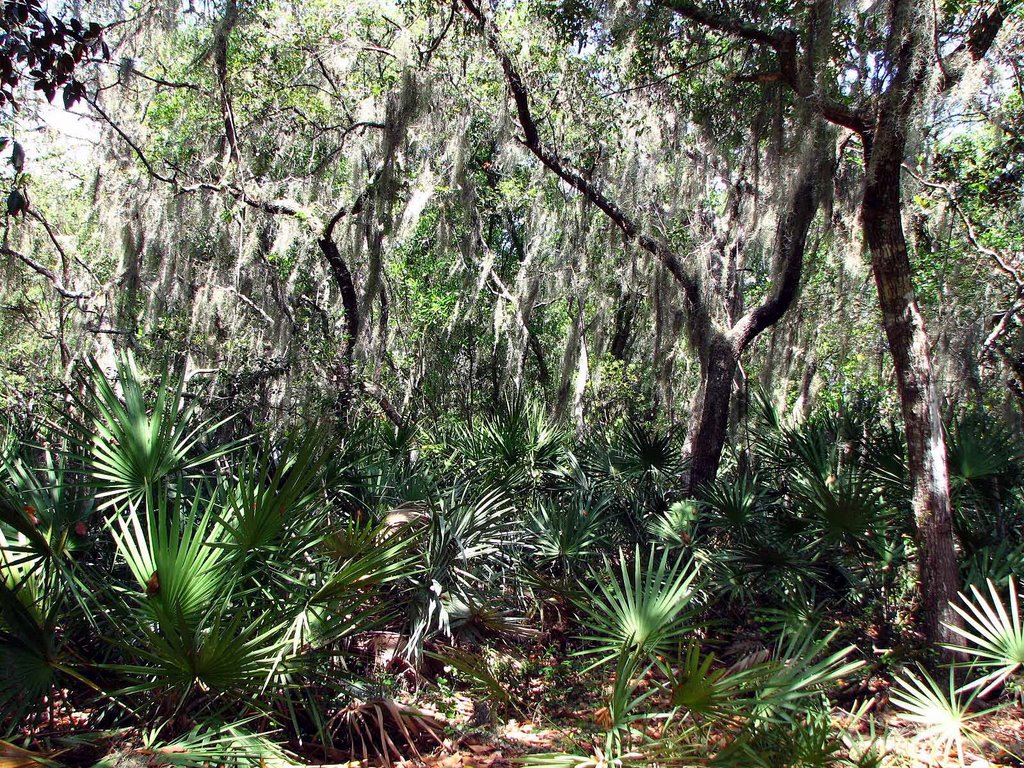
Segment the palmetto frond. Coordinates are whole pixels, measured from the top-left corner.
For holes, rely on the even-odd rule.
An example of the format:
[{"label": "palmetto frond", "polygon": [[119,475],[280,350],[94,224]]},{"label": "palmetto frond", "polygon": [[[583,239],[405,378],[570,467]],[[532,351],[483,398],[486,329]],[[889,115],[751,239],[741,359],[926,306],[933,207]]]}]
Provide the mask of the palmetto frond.
[{"label": "palmetto frond", "polygon": [[1008,581],[1009,603],[1009,612],[1004,604],[992,581],[987,580],[991,603],[976,586],[971,585],[972,600],[961,592],[960,597],[962,604],[952,603],[952,607],[963,619],[967,626],[946,625],[952,630],[968,641],[968,644],[949,647],[976,658],[976,664],[991,671],[980,679],[966,685],[962,690],[984,688],[982,695],[988,694],[1024,665],[1024,629],[1015,581],[1011,577]]},{"label": "palmetto frond", "polygon": [[872,532],[880,523],[885,512],[879,493],[872,478],[855,467],[845,467],[836,475],[822,477],[815,473],[797,473],[790,486],[799,500],[801,511],[817,525],[827,539],[851,538],[856,539]]},{"label": "palmetto frond", "polygon": [[[57,558],[84,543],[88,520],[93,508],[93,499],[80,484],[69,465],[72,460],[69,456],[47,449],[42,451],[42,466],[31,466],[22,456],[10,455],[0,459],[0,475],[5,476],[9,486],[7,491],[9,503],[23,513],[18,518],[29,520],[33,531],[46,540],[48,547],[36,547],[35,554]],[[7,517],[0,507],[0,523],[9,522]],[[34,536],[27,543],[41,544],[40,539]]]},{"label": "palmetto frond", "polygon": [[112,666],[132,681],[124,688],[125,693],[172,688],[183,694],[195,687],[223,692],[254,691],[265,685],[281,660],[291,617],[278,614],[269,600],[257,614],[248,609],[256,594],[254,587],[244,587],[237,561],[231,563],[225,543],[228,535],[218,517],[221,499],[213,490],[199,487],[191,498],[183,496],[178,488],[146,495],[142,504],[131,503],[107,523],[117,546],[136,582],[136,592],[122,613],[125,654],[142,659],[142,664],[126,663]]},{"label": "palmetto frond", "polygon": [[[268,445],[264,446],[258,457],[251,455],[240,463],[236,478],[227,493],[227,513],[223,519],[230,545],[246,554],[272,549],[278,544],[284,531],[299,523],[308,529],[314,529],[319,518],[313,511],[323,489],[321,484],[327,453],[324,449],[324,436],[316,433],[291,436],[277,452]],[[308,535],[307,539],[311,544],[317,538]]]},{"label": "palmetto frond", "polygon": [[323,539],[322,546],[329,558],[328,572],[322,586],[310,599],[315,605],[355,599],[357,594],[373,586],[415,579],[422,567],[415,551],[420,542],[418,532],[407,527],[394,527],[385,522],[378,525],[350,523],[347,527],[336,531]]},{"label": "palmetto frond", "polygon": [[[77,580],[72,554],[80,539],[71,523],[82,509],[75,488],[52,488],[40,483],[37,474],[21,465],[17,470],[25,473],[13,479],[17,496],[4,486],[0,486],[0,713],[0,728],[15,727],[33,711],[38,711],[61,677],[66,685],[74,678],[83,679],[69,659],[66,642],[78,627],[93,619],[76,611],[86,604],[85,586]],[[41,506],[22,504],[26,499]],[[46,453],[46,460],[53,460],[52,454]]]},{"label": "palmetto frond", "polygon": [[457,602],[476,603],[475,594],[509,558],[507,550],[511,546],[517,518],[514,504],[503,489],[495,488],[476,495],[468,486],[450,491],[430,507],[421,536],[420,554],[422,567],[418,574],[410,605],[411,612],[409,650],[416,656],[423,640],[433,632],[448,632],[450,628],[449,608]]},{"label": "palmetto frond", "polygon": [[712,722],[742,715],[746,705],[744,694],[755,672],[749,669],[733,670],[717,665],[714,654],[702,654],[698,643],[691,642],[677,667],[662,659],[655,661],[665,680],[664,684],[672,707],[678,708],[692,717],[698,717]]},{"label": "palmetto frond", "polygon": [[180,695],[188,693],[195,687],[202,691],[237,694],[246,697],[258,694],[269,684],[271,677],[280,664],[282,651],[288,647],[285,634],[286,624],[272,624],[267,621],[254,621],[242,611],[235,609],[233,618],[228,618],[229,610],[218,604],[194,626],[179,619],[165,619],[156,627],[140,624],[146,642],[135,651],[145,662],[140,665],[116,665],[111,668],[137,681],[123,688],[124,694],[152,690],[175,690]]},{"label": "palmetto frond", "polygon": [[856,650],[854,646],[848,646],[837,651],[830,651],[830,644],[837,632],[832,633],[823,638],[815,638],[816,627],[812,625],[787,637],[780,638],[772,657],[761,665],[753,678],[752,695],[752,717],[755,723],[772,723],[788,726],[801,722],[804,715],[816,704],[820,705],[828,687],[863,666],[865,662],[858,660],[850,661],[848,657]]},{"label": "palmetto frond", "polygon": [[992,420],[979,415],[964,417],[951,427],[947,441],[947,447],[951,486],[956,492],[966,489],[983,490],[985,485],[995,479],[1018,473],[1024,454],[1024,446],[1014,432]]},{"label": "palmetto frond", "polygon": [[611,464],[614,472],[618,475],[633,479],[646,478],[652,480],[676,479],[682,471],[684,462],[673,431],[662,431],[648,428],[636,421],[629,421],[618,442],[611,450]]},{"label": "palmetto frond", "polygon": [[584,586],[585,597],[576,603],[590,632],[583,638],[593,645],[583,652],[599,656],[594,666],[616,658],[623,649],[634,649],[647,653],[666,651],[678,644],[693,629],[689,625],[689,603],[695,591],[693,584],[698,572],[692,560],[664,552],[652,547],[645,560],[637,547],[632,558],[620,550],[618,568],[606,558],[602,569],[590,573],[595,586]]},{"label": "palmetto frond", "polygon": [[689,546],[692,542],[692,532],[699,515],[700,509],[697,503],[691,500],[675,502],[664,513],[654,516],[648,521],[647,530],[656,541],[666,546],[681,548]]},{"label": "palmetto frond", "polygon": [[573,573],[599,552],[608,542],[611,523],[609,512],[610,500],[605,496],[576,494],[571,499],[539,500],[529,521],[532,532],[532,553],[541,567],[554,567],[562,575]]},{"label": "palmetto frond", "polygon": [[520,394],[505,399],[495,415],[483,419],[474,427],[467,425],[456,430],[455,449],[468,464],[494,484],[499,484],[508,494],[527,491],[560,474],[564,468],[566,457],[566,434],[550,421],[539,404],[530,402],[524,395]]},{"label": "palmetto frond", "polygon": [[982,735],[971,723],[994,710],[972,711],[972,704],[978,693],[976,689],[966,698],[962,698],[956,688],[953,676],[954,672],[950,670],[948,685],[944,688],[922,669],[918,669],[918,675],[908,669],[894,679],[895,685],[890,691],[890,701],[904,712],[904,718],[920,727],[917,740],[927,740],[938,743],[943,759],[954,746],[962,765],[964,740],[975,741]]},{"label": "palmetto frond", "polygon": [[756,476],[741,474],[733,479],[723,477],[701,490],[702,500],[719,524],[732,529],[736,532],[741,533],[756,520],[765,501],[765,492]]},{"label": "palmetto frond", "polygon": [[0,529],[0,708],[4,713],[1,724],[11,715],[13,725],[26,714],[40,705],[54,684],[59,664],[59,641],[56,626],[59,615],[59,596],[48,590],[42,567],[34,567],[34,563],[13,555],[8,539]]},{"label": "palmetto frond", "polygon": [[92,396],[81,404],[91,418],[86,430],[93,434],[88,469],[97,487],[97,498],[103,507],[139,500],[168,478],[186,473],[226,452],[230,447],[204,449],[202,443],[223,421],[197,419],[197,406],[184,405],[182,380],[173,381],[166,368],[156,386],[156,394],[151,406],[144,395],[142,377],[132,355],[124,352],[117,362],[117,375],[123,398],[119,396],[95,360],[90,362],[88,385]]},{"label": "palmetto frond", "polygon": [[[148,730],[142,734],[142,746],[119,756],[120,760],[110,761],[114,764],[136,757],[153,766],[179,766],[183,768],[203,768],[214,765],[236,768],[265,768],[291,765],[282,750],[266,737],[248,729],[249,720],[233,723],[205,722],[195,726],[186,733],[169,740],[162,739],[161,728]],[[96,768],[114,768],[103,761]]]},{"label": "palmetto frond", "polygon": [[224,589],[228,576],[225,570],[226,551],[223,545],[227,535],[218,520],[218,498],[201,487],[188,502],[176,493],[173,499],[166,491],[147,496],[142,504],[132,503],[107,522],[119,551],[135,579],[142,604],[157,618],[180,618],[194,623],[208,608],[212,598]]}]

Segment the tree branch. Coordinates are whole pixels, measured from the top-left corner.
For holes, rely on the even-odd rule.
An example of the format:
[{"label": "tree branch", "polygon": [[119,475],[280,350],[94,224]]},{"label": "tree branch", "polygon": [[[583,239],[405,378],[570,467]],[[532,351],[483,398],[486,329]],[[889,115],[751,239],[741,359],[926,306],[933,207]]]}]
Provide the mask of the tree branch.
[{"label": "tree branch", "polygon": [[997,269],[1011,278],[1016,286],[1018,295],[1024,295],[1024,277],[1021,273],[1021,266],[1013,264],[1013,257],[996,249],[988,247],[982,244],[978,236],[977,229],[970,217],[960,204],[951,185],[944,185],[940,183],[929,181],[913,171],[908,165],[904,164],[903,168],[919,183],[928,188],[943,192],[963,226],[969,242],[980,253],[986,256],[993,261]]},{"label": "tree branch", "polygon": [[17,259],[34,271],[48,280],[56,292],[64,298],[71,300],[77,300],[90,298],[92,294],[75,292],[67,288],[60,279],[57,274],[32,258],[13,249],[5,243],[0,246],[0,253]]},{"label": "tree branch", "polygon": [[937,48],[935,53],[942,72],[939,84],[939,91],[948,91],[960,82],[971,64],[981,61],[988,53],[1012,8],[1017,3],[1012,0],[997,0],[974,21],[969,29],[966,37],[944,63]]},{"label": "tree branch", "polygon": [[670,272],[682,288],[692,311],[699,311],[701,306],[699,285],[692,275],[688,274],[675,254],[665,243],[642,231],[638,224],[589,180],[561,159],[558,154],[542,142],[532,113],[528,91],[520,74],[506,50],[492,22],[486,18],[475,0],[463,0],[463,5],[476,23],[492,52],[499,61],[512,95],[524,135],[522,142],[546,167],[579,192],[606,215],[622,232],[627,239],[635,241],[639,246],[652,255]]},{"label": "tree branch", "polygon": [[758,306],[746,313],[728,333],[737,351],[742,352],[753,339],[780,320],[796,299],[799,290],[808,233],[817,212],[821,195],[822,166],[831,167],[831,158],[811,146],[808,151],[799,181],[791,196],[789,207],[779,219],[775,242],[776,271],[771,292]]},{"label": "tree branch", "polygon": [[662,0],[662,4],[677,14],[707,27],[731,36],[770,46],[777,51],[790,50],[795,51],[796,33],[789,28],[765,29],[724,13],[716,13],[688,0]]},{"label": "tree branch", "polygon": [[236,0],[227,0],[223,16],[215,31],[213,44],[214,52],[214,67],[217,78],[220,101],[228,152],[228,160],[239,164],[241,160],[235,119],[228,82],[228,47],[229,39],[238,21],[239,14]]},{"label": "tree branch", "polygon": [[405,420],[383,390],[378,386],[371,382],[365,381],[361,383],[361,389],[373,400],[377,403],[381,410],[385,415],[396,427],[401,428],[405,427]]},{"label": "tree branch", "polygon": [[159,180],[172,185],[176,185],[176,179],[162,174],[158,172],[141,149],[131,138],[99,105],[97,100],[86,98],[87,102],[121,138],[133,151],[145,168],[149,175]]},{"label": "tree branch", "polygon": [[776,53],[778,60],[778,70],[739,75],[734,78],[737,82],[781,82],[790,88],[797,95],[811,102],[819,113],[828,121],[863,134],[870,131],[871,125],[862,112],[827,96],[817,90],[806,73],[801,70],[798,59],[798,34],[788,27],[765,29],[724,13],[716,13],[688,0],[661,0],[663,5],[682,17],[708,28],[733,37],[769,47]]},{"label": "tree branch", "polygon": [[[26,213],[41,224],[44,228],[52,244],[65,264],[68,260],[68,256],[46,218],[39,211],[29,209]],[[94,281],[99,282],[93,270],[79,257],[76,254],[73,258],[75,262],[85,270]]]}]

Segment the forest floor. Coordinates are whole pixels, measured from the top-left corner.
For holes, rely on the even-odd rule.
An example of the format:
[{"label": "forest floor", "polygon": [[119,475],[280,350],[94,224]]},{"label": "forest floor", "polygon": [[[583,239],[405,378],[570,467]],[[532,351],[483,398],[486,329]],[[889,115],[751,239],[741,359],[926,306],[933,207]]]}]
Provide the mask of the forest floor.
[{"label": "forest floor", "polygon": [[[530,754],[549,753],[592,755],[603,743],[604,694],[610,683],[600,672],[585,670],[580,658],[562,648],[536,646],[500,656],[500,681],[510,700],[502,705],[488,705],[488,697],[450,666],[434,665],[433,674],[412,686],[403,686],[412,676],[395,676],[393,695],[352,706],[349,733],[352,743],[362,742],[363,750],[333,749],[312,754],[293,743],[284,745],[298,764],[337,768],[414,768],[510,768],[521,765]],[[971,768],[1024,767],[1024,709],[1017,703],[971,717],[971,735],[958,745],[937,727],[929,728],[910,721],[888,704],[887,685],[879,676],[871,676],[866,683],[850,686],[874,701],[869,713],[854,719],[849,710],[859,708],[851,694],[841,694],[833,715],[837,734],[848,734],[835,758],[871,748],[885,759],[870,764],[884,768]],[[18,749],[0,741],[0,768],[53,768],[43,754]],[[73,736],[82,724],[66,717],[48,723],[53,735]],[[90,751],[64,765],[91,765],[102,753],[102,746],[99,754]],[[159,763],[151,759],[164,750],[135,752],[151,758],[133,763],[141,768]],[[107,750],[118,751],[117,745],[107,745]],[[652,727],[648,736],[659,736]]]},{"label": "forest floor", "polygon": [[[444,727],[443,743],[410,759],[394,761],[395,766],[427,765],[431,768],[497,768],[520,765],[524,756],[534,753],[592,754],[602,742],[603,689],[606,683],[595,673],[581,673],[579,661],[551,651],[511,662],[516,672],[509,688],[515,702],[493,713],[470,691],[458,690],[451,680],[442,676],[402,699]],[[872,747],[886,757],[879,765],[889,768],[994,768],[1000,766],[1024,766],[1024,708],[1014,704],[971,719],[972,736],[957,744],[941,731],[908,721],[887,704],[887,684],[873,677],[876,708],[856,720],[840,706],[834,711],[837,733],[849,729],[848,745],[855,751]]]},{"label": "forest floor", "polygon": [[[547,717],[538,713],[537,719],[520,720],[512,718],[478,728],[470,727],[474,706],[466,696],[451,700],[460,712],[454,719],[430,707],[420,709],[446,723],[460,735],[445,739],[445,745],[419,757],[393,763],[396,768],[409,768],[422,765],[432,768],[510,768],[520,765],[523,757],[531,753],[568,752],[585,755],[593,743],[591,736],[598,730],[596,707],[583,705],[577,712],[559,712],[557,717]],[[872,727],[864,720],[856,729],[855,747],[868,748],[874,738],[886,756],[881,765],[893,768],[994,768],[1024,765],[1024,708],[1014,706],[977,719],[974,723],[978,736],[963,743],[958,757],[956,744],[950,744],[939,734],[921,736],[919,727],[891,712],[877,716]],[[837,726],[843,726],[841,714],[837,719]]]}]

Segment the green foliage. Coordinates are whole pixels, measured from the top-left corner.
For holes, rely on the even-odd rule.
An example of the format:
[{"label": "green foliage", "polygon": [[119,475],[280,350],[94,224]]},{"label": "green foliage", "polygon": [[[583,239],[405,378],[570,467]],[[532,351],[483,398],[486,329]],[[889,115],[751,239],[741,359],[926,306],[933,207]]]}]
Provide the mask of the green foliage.
[{"label": "green foliage", "polygon": [[[88,729],[108,723],[139,730],[130,747],[192,765],[213,755],[226,764],[281,760],[273,745],[289,734],[333,748],[363,748],[395,759],[437,730],[424,716],[378,696],[373,667],[350,650],[381,634],[394,638],[389,656],[446,663],[475,694],[509,709],[528,705],[488,657],[488,647],[520,647],[550,633],[550,605],[576,636],[566,653],[609,681],[595,716],[600,732],[580,753],[531,757],[537,764],[633,763],[673,758],[695,765],[837,765],[851,749],[831,721],[829,690],[861,673],[860,655],[831,628],[818,628],[824,604],[847,629],[895,632],[909,608],[906,493],[897,438],[861,408],[791,428],[766,411],[748,470],[729,469],[697,499],[683,499],[677,488],[683,468],[676,435],[631,421],[609,434],[588,434],[578,445],[525,398],[512,398],[494,415],[454,430],[358,423],[340,433],[327,427],[218,443],[224,423],[164,373],[149,390],[136,362],[124,358],[117,383],[100,380],[96,367],[77,407],[88,414],[47,450],[6,438],[0,499],[0,654],[6,733],[43,716],[45,701],[61,691],[94,712]],[[1004,686],[1020,670],[1016,584],[1011,580],[1009,607],[992,585],[955,605],[965,621],[963,652],[973,657],[964,686],[948,695],[918,676],[905,676],[894,699],[940,742],[970,734],[972,696]],[[1015,520],[1016,457],[999,463],[1001,514]],[[985,514],[993,500],[976,472],[971,486],[977,514]],[[113,490],[96,506],[99,473]],[[744,652],[729,647],[739,637],[757,638]]]},{"label": "green foliage", "polygon": [[146,403],[136,362],[129,353],[118,358],[116,372],[123,391],[122,400],[95,361],[91,361],[88,385],[92,391],[91,401],[82,404],[91,421],[81,426],[81,431],[92,436],[88,469],[98,488],[97,496],[103,508],[138,502],[148,493],[158,492],[163,484],[223,455],[227,447],[204,451],[200,447],[202,440],[219,426],[220,422],[210,419],[197,423],[193,418],[196,406],[184,406],[181,381],[173,383],[166,369],[156,387],[156,398],[151,408]]},{"label": "green foliage", "polygon": [[652,547],[644,560],[638,546],[631,557],[620,549],[618,556],[618,569],[606,556],[602,570],[591,575],[596,587],[584,586],[585,597],[577,603],[577,607],[584,615],[592,633],[584,638],[593,644],[584,653],[599,655],[593,666],[612,660],[623,648],[644,654],[654,654],[676,647],[693,629],[688,605],[696,589],[693,583],[698,573],[693,562],[680,556],[672,557],[668,551],[659,552]]},{"label": "green foliage", "polygon": [[[611,4],[579,0],[479,3],[521,79],[482,44],[468,4],[429,1],[261,3],[189,3],[139,14],[111,4],[120,62],[97,70],[90,113],[110,130],[71,157],[22,116],[10,115],[9,212],[3,243],[0,370],[0,729],[29,743],[73,718],[125,760],[109,755],[99,764],[274,765],[289,759],[273,743],[302,744],[304,761],[336,762],[338,748],[397,760],[420,715],[376,695],[379,679],[442,658],[502,707],[520,706],[484,655],[543,639],[603,683],[596,742],[538,765],[832,765],[848,759],[831,717],[830,688],[859,671],[850,639],[889,649],[871,672],[882,675],[916,638],[918,551],[898,401],[858,217],[867,148],[855,136],[825,135],[822,205],[809,234],[796,303],[783,322],[744,349],[729,424],[734,439],[715,481],[686,497],[685,405],[708,370],[702,334],[731,324],[780,288],[774,236],[813,111],[872,116],[891,81],[890,18],[874,4],[697,3],[720,23],[699,22],[688,3]],[[1021,394],[1020,302],[1022,101],[1017,74],[1020,41],[1002,34],[993,66],[971,68],[956,109],[927,88],[911,111],[920,156],[907,164],[902,215],[945,413],[957,537],[969,594],[957,602],[970,682],[948,693],[925,678],[904,677],[897,696],[922,718],[942,709],[963,734],[974,690],[1009,695],[1022,663],[1017,585],[1024,572],[1024,456],[1015,419],[991,415]],[[922,82],[955,79],[982,5],[948,1],[932,29],[949,67]],[[527,90],[543,153],[509,101],[509,81]],[[680,292],[665,246],[700,289]],[[111,379],[89,355],[121,347]],[[535,155],[578,174],[559,180]],[[391,654],[366,650],[386,634]],[[758,380],[776,392],[746,397]],[[360,324],[351,349],[342,328]]]},{"label": "green foliage", "polygon": [[579,493],[569,498],[540,499],[530,519],[530,527],[534,533],[530,552],[540,568],[549,569],[558,577],[566,579],[581,575],[588,562],[601,552],[607,549],[609,542],[609,529],[613,524],[609,510],[610,500],[607,496]]},{"label": "green foliage", "polygon": [[1021,612],[1014,579],[1010,578],[1008,582],[1009,613],[991,579],[987,581],[991,602],[985,598],[975,585],[971,586],[973,601],[961,592],[960,596],[963,606],[953,602],[953,607],[965,622],[966,628],[950,624],[950,628],[970,643],[966,646],[952,646],[956,650],[975,658],[976,662],[971,665],[992,670],[963,689],[983,688],[981,695],[986,695],[1006,681],[1010,676],[1024,665],[1024,624],[1021,620]]},{"label": "green foliage", "polygon": [[964,699],[956,689],[951,670],[947,687],[943,687],[922,669],[916,674],[908,670],[895,680],[895,688],[891,695],[891,702],[905,713],[904,717],[922,728],[918,735],[919,739],[937,739],[941,757],[945,757],[954,746],[961,765],[964,759],[964,739],[976,742],[983,735],[971,723],[991,711],[972,711],[971,706],[977,695],[977,690]]},{"label": "green foliage", "polygon": [[457,432],[454,446],[458,456],[470,469],[497,484],[513,495],[527,494],[548,484],[564,472],[566,459],[564,432],[547,418],[540,404],[529,402],[523,395],[519,394],[504,400],[494,416],[483,418],[477,426],[462,425]]}]

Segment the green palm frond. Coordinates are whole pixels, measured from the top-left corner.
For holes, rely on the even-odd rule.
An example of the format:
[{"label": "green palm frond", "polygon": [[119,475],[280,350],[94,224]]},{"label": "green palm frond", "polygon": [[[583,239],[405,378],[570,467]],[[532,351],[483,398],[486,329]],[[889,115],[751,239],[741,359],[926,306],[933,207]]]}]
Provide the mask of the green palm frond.
[{"label": "green palm frond", "polygon": [[224,589],[228,576],[225,570],[225,533],[217,519],[218,498],[199,487],[188,504],[178,494],[172,499],[166,491],[147,496],[142,504],[132,503],[107,522],[119,553],[123,557],[136,581],[142,602],[153,616],[175,620],[179,617],[191,623],[208,609],[211,599]]},{"label": "green palm frond", "polygon": [[685,500],[674,503],[664,512],[651,518],[647,524],[647,530],[656,541],[666,546],[678,548],[688,547],[692,542],[693,530],[699,515],[700,509],[697,503],[691,500]]},{"label": "green palm frond", "polygon": [[479,645],[486,637],[500,635],[510,639],[522,640],[539,637],[540,631],[519,614],[501,606],[494,595],[485,595],[480,599],[475,599],[471,596],[452,597],[447,607],[448,619],[451,636],[459,642]]},{"label": "green palm frond", "polygon": [[751,411],[761,420],[756,433],[759,442],[771,440],[783,430],[783,417],[768,391],[762,386],[758,386],[751,391]]},{"label": "green palm frond", "polygon": [[213,765],[235,768],[281,768],[294,764],[280,748],[262,734],[254,733],[247,727],[249,720],[232,723],[205,722],[195,726],[185,734],[169,740],[162,738],[161,728],[145,731],[142,735],[142,747],[122,755],[108,766],[101,762],[96,768],[112,768],[119,763],[123,764],[126,758],[137,757],[151,765],[158,766],[179,766],[183,768],[206,768]]},{"label": "green palm frond", "polygon": [[55,610],[46,610],[38,579],[31,577],[19,579],[16,570],[4,566],[2,545],[6,543],[0,532],[0,713],[0,729],[18,726],[21,720],[31,711],[39,708],[55,683],[59,661],[59,640],[54,621],[58,615]]},{"label": "green palm frond", "polygon": [[378,525],[350,525],[326,537],[324,546],[331,560],[330,569],[322,587],[311,597],[311,603],[318,604],[354,599],[369,587],[414,579],[420,573],[421,565],[414,550],[419,544],[418,532],[407,528],[393,528],[386,521]]},{"label": "green palm frond", "polygon": [[972,705],[978,693],[976,687],[968,697],[962,699],[954,681],[954,670],[950,669],[948,684],[945,689],[924,670],[919,668],[919,674],[906,670],[894,679],[894,686],[890,691],[890,702],[904,712],[903,717],[920,728],[916,740],[931,741],[941,748],[941,757],[945,757],[954,746],[961,765],[964,759],[963,750],[965,739],[975,744],[982,734],[971,724],[975,721],[995,710],[972,711]]},{"label": "green palm frond", "polygon": [[476,603],[475,593],[509,560],[508,551],[517,522],[515,506],[503,488],[493,488],[478,495],[470,488],[464,487],[451,491],[430,506],[423,531],[420,552],[422,567],[417,577],[410,604],[410,635],[407,651],[414,656],[419,653],[424,640],[434,632],[450,632],[449,608],[458,601]]},{"label": "green palm frond", "polygon": [[535,488],[546,480],[559,476],[565,468],[566,454],[566,433],[549,420],[540,404],[530,402],[522,393],[505,399],[494,415],[483,419],[475,426],[465,425],[456,430],[454,445],[456,452],[475,470],[483,474],[491,483],[500,485],[506,492],[515,494]]},{"label": "green palm frond", "polygon": [[88,469],[97,487],[97,498],[103,508],[129,501],[138,502],[146,493],[155,489],[167,478],[182,475],[228,452],[233,446],[203,449],[202,441],[227,420],[197,419],[197,405],[184,405],[182,380],[173,381],[166,367],[157,385],[155,397],[151,407],[144,394],[141,374],[132,355],[124,352],[117,361],[117,375],[123,398],[119,396],[95,360],[90,361],[88,386],[92,397],[81,404],[91,418],[87,429],[92,433]]},{"label": "green palm frond", "polygon": [[885,511],[878,491],[871,477],[854,467],[847,467],[824,478],[815,473],[797,473],[791,484],[791,489],[798,498],[802,512],[819,526],[826,539],[859,538],[871,533],[878,527]]},{"label": "green palm frond", "polygon": [[38,527],[38,519],[33,508],[19,502],[18,498],[5,485],[0,485],[0,531],[5,530],[12,537],[7,546],[8,563],[13,562],[13,556],[35,560],[56,555],[50,544],[49,537]]},{"label": "green palm frond", "polygon": [[590,575],[596,586],[583,586],[584,596],[577,604],[591,633],[582,638],[593,645],[581,653],[599,656],[593,667],[617,657],[622,650],[631,648],[646,653],[666,652],[678,644],[693,629],[689,624],[689,604],[695,590],[693,583],[698,572],[691,558],[676,557],[652,547],[645,561],[636,547],[630,568],[630,558],[620,549],[618,569],[605,557],[603,569]]},{"label": "green palm frond", "polygon": [[468,561],[496,555],[509,540],[517,518],[515,506],[504,490],[499,487],[483,492],[474,502],[463,492],[456,503],[447,506],[446,516],[450,529],[461,544],[460,558]]},{"label": "green palm frond", "polygon": [[[47,449],[41,449],[42,461],[32,466],[21,456],[9,455],[0,460],[0,475],[5,476],[9,484],[8,492],[11,506],[20,507],[22,519],[27,519],[33,530],[46,540],[48,547],[35,547],[35,554],[50,557],[60,557],[70,550],[81,548],[86,542],[87,525],[93,506],[93,499],[77,480],[76,474],[69,468],[70,456]],[[0,523],[7,522],[0,502]],[[40,538],[33,536],[27,543],[40,542]]]},{"label": "green palm frond", "polygon": [[183,620],[165,619],[156,627],[144,624],[140,625],[145,638],[144,644],[134,650],[145,663],[138,665],[111,665],[111,669],[135,680],[120,691],[125,694],[154,690],[174,690],[184,695],[196,687],[201,691],[235,694],[248,697],[260,692],[267,686],[282,660],[282,652],[289,647],[285,632],[287,624],[271,624],[267,620],[257,621],[239,611],[229,620],[224,604],[218,604],[195,626]]},{"label": "green palm frond", "polygon": [[801,722],[805,714],[816,706],[824,706],[826,688],[864,666],[864,662],[859,660],[848,661],[848,657],[857,649],[854,645],[829,653],[830,644],[836,635],[835,631],[820,639],[815,638],[816,627],[812,626],[780,640],[771,659],[761,665],[752,694],[752,718],[755,723],[772,723],[785,726]]},{"label": "green palm frond", "polygon": [[983,677],[965,686],[962,690],[967,690],[984,687],[983,696],[988,694],[1024,665],[1024,629],[1015,581],[1012,577],[1007,580],[1009,595],[1009,612],[1004,604],[992,581],[987,580],[991,603],[976,586],[971,585],[972,600],[961,592],[960,597],[962,604],[950,603],[955,610],[963,619],[967,626],[945,625],[968,641],[967,645],[947,646],[953,649],[974,657],[978,666],[991,671]]},{"label": "green palm frond", "polygon": [[[240,462],[236,480],[227,495],[228,504],[224,524],[229,536],[229,543],[240,552],[247,554],[260,550],[272,549],[279,543],[284,531],[298,524],[311,531],[320,520],[315,508],[323,490],[322,481],[327,453],[323,448],[327,443],[325,434],[292,435],[277,452],[269,445],[263,446],[259,456],[249,454]],[[316,542],[313,535],[306,537],[309,542]]]},{"label": "green palm frond", "polygon": [[771,595],[773,600],[782,600],[805,588],[808,582],[820,578],[822,570],[816,560],[818,551],[807,542],[782,537],[772,529],[759,531],[757,536],[746,536],[742,542],[708,557],[711,577],[720,588],[734,600],[755,600],[757,595]]},{"label": "green palm frond", "polygon": [[611,464],[614,472],[619,476],[632,479],[648,478],[657,480],[677,478],[682,471],[684,462],[673,431],[663,431],[647,428],[639,422],[630,420],[627,424],[617,444],[611,451]]},{"label": "green palm frond", "polygon": [[951,487],[956,492],[970,488],[981,491],[986,484],[995,479],[1007,477],[1018,472],[1024,457],[1024,446],[1015,432],[993,420],[979,415],[964,417],[950,428],[947,440],[948,461]]},{"label": "green palm frond", "polygon": [[1003,538],[996,544],[979,548],[961,563],[962,582],[966,584],[980,584],[988,580],[998,583],[1013,578],[1017,580],[1024,579],[1024,542],[1016,541],[1010,538]]},{"label": "green palm frond", "polygon": [[733,670],[717,665],[714,654],[702,654],[698,643],[691,642],[677,667],[664,659],[657,659],[656,663],[664,678],[664,685],[671,707],[680,710],[690,716],[713,722],[743,715],[746,706],[745,693],[756,673],[754,669]]},{"label": "green palm frond", "polygon": [[610,525],[610,499],[606,496],[577,494],[567,501],[541,500],[536,506],[530,518],[530,527],[533,534],[531,544],[532,553],[541,567],[553,567],[561,576],[574,573],[607,544]]},{"label": "green palm frond", "polygon": [[731,528],[738,532],[742,532],[756,520],[765,501],[765,494],[758,477],[748,474],[741,474],[735,478],[722,477],[701,490],[701,498],[711,514],[724,526]]}]

